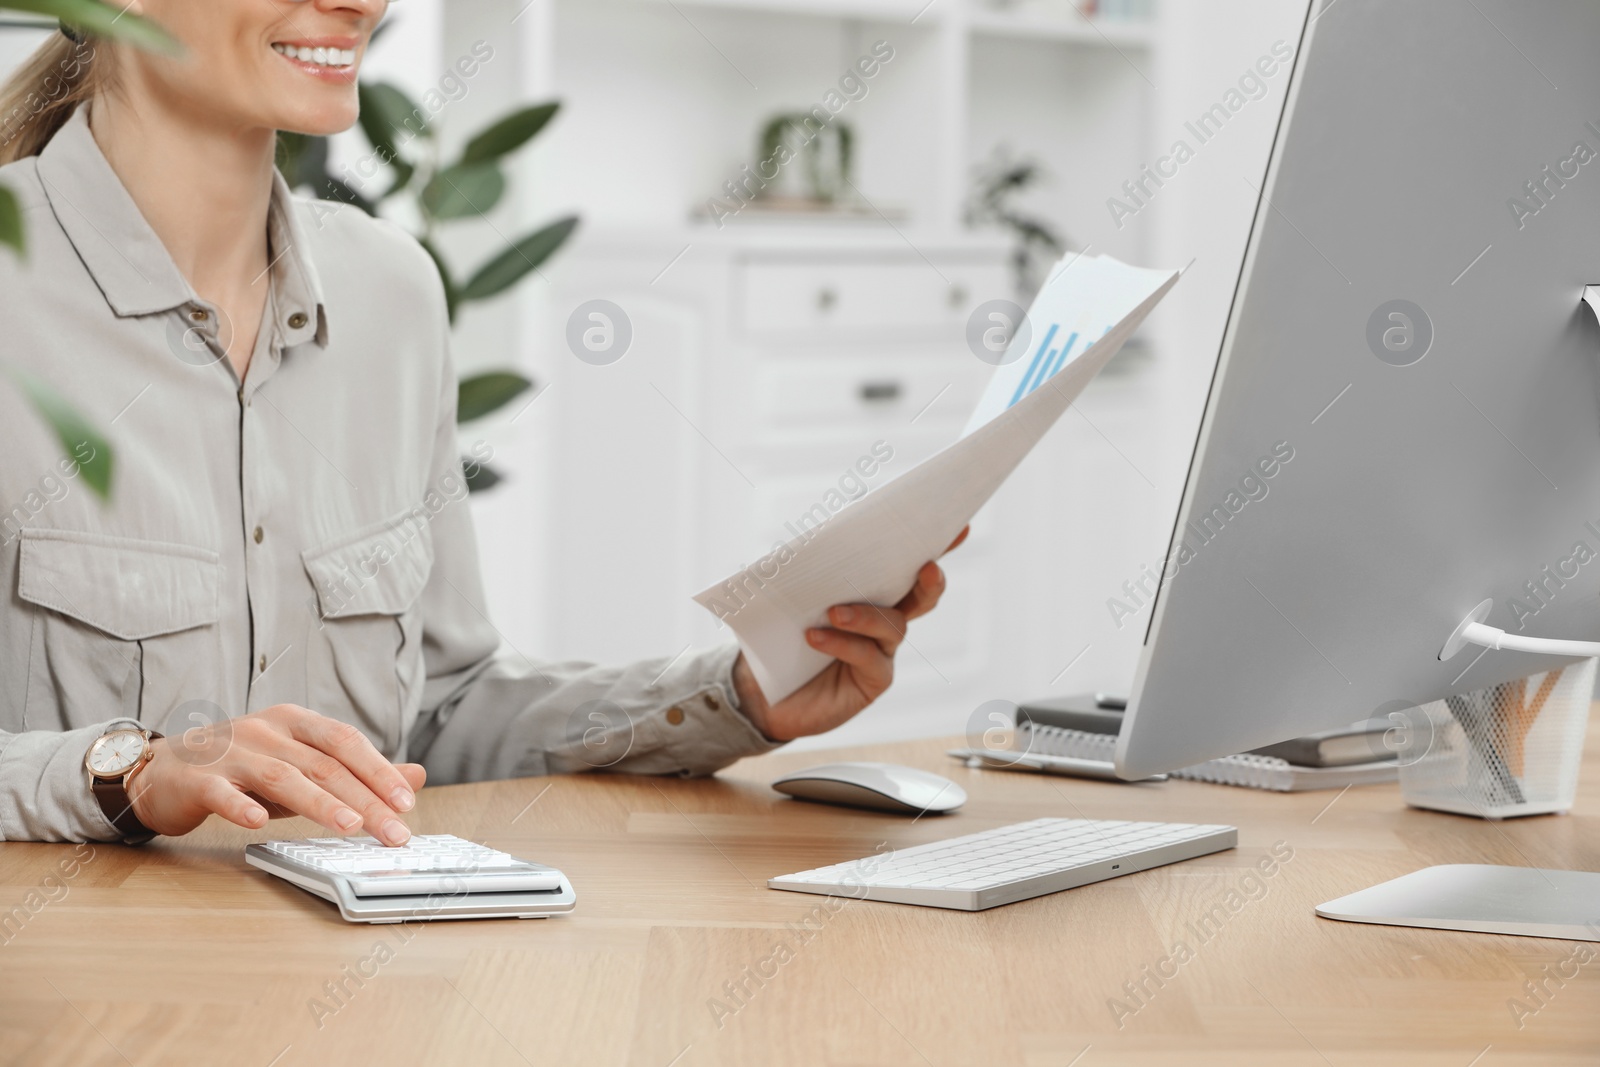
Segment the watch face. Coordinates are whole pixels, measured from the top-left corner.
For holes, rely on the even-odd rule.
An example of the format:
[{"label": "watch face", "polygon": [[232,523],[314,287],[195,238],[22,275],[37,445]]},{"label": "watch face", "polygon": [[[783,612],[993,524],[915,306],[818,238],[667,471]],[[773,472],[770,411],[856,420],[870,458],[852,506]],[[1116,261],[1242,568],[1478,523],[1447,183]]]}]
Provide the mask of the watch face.
[{"label": "watch face", "polygon": [[87,763],[91,772],[104,777],[115,777],[123,774],[137,765],[146,748],[146,741],[142,733],[131,730],[118,730],[104,735],[96,740],[89,753]]}]

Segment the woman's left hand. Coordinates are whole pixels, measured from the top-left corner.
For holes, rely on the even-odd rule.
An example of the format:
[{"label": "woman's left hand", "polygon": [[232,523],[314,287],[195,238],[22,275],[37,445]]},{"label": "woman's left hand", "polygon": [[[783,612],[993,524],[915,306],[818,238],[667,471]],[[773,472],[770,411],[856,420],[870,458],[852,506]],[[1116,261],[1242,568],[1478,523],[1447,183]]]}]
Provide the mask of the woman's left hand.
[{"label": "woman's left hand", "polygon": [[[908,621],[933,610],[945,590],[945,578],[938,564],[930,561],[922,567],[912,590],[892,608],[860,603],[837,605],[828,610],[830,626],[807,629],[806,637],[812,647],[835,658],[833,663],[798,690],[774,705],[768,703],[742,653],[734,665],[733,678],[742,711],[765,737],[780,741],[826,732],[849,720],[887,690],[893,679],[895,653],[904,640]],[[965,540],[970,529],[965,528],[945,551],[953,550]]]}]

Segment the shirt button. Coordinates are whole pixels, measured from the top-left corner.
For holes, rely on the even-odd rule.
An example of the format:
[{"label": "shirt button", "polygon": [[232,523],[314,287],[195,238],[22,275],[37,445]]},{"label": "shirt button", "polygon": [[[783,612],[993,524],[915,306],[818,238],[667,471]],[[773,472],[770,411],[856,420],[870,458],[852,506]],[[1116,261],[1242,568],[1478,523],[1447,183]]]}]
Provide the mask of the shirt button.
[{"label": "shirt button", "polygon": [[188,316],[192,322],[199,323],[203,323],[207,318],[207,312],[201,308],[192,306],[189,310]]},{"label": "shirt button", "polygon": [[665,717],[667,722],[672,725],[680,725],[684,720],[685,716],[681,707],[677,706],[672,706],[666,713]]},{"label": "shirt button", "polygon": [[259,671],[263,673],[267,668],[267,658],[265,654],[261,654],[258,661],[258,665]]},{"label": "shirt button", "polygon": [[288,319],[288,324],[291,329],[302,329],[308,322],[308,316],[302,312],[294,312]]},{"label": "shirt button", "polygon": [[706,697],[707,703],[712,710],[715,711],[720,709],[720,703],[718,697],[713,693],[708,693]]},{"label": "shirt button", "polygon": [[262,527],[258,525],[253,529],[253,539],[256,544],[261,544],[264,538],[264,531]]}]

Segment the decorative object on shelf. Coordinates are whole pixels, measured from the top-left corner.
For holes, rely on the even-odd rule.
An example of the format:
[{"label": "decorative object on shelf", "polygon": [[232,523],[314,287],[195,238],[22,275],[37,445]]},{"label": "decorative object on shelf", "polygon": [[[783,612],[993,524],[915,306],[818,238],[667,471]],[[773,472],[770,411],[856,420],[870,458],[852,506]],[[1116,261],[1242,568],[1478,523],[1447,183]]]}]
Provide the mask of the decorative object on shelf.
[{"label": "decorative object on shelf", "polygon": [[[470,138],[458,159],[444,163],[431,123],[431,112],[423,110],[394,85],[360,83],[360,126],[373,151],[354,168],[345,167],[343,179],[329,172],[327,139],[279,132],[278,166],[292,187],[308,187],[321,199],[352,205],[376,217],[381,204],[404,191],[423,229],[414,236],[434,260],[443,281],[451,323],[461,305],[501,296],[547,260],[568,239],[580,220],[569,215],[516,239],[463,280],[452,271],[436,244],[440,224],[484,216],[501,201],[509,182],[499,162],[531,141],[559,111],[558,101],[528,106],[509,113]],[[533,386],[533,382],[514,370],[494,370],[467,377],[458,384],[458,421],[464,423],[493,413]],[[462,459],[470,492],[486,491],[503,478],[479,458]],[[389,173],[387,186],[370,196],[366,191],[379,168]]]},{"label": "decorative object on shelf", "polygon": [[762,130],[759,159],[769,160],[784,157],[800,165],[783,167],[756,198],[769,208],[807,211],[826,210],[851,199],[854,133],[849,124],[842,121],[821,125],[809,113],[795,112],[775,115]]},{"label": "decorative object on shelf", "polygon": [[722,183],[722,196],[713,196],[692,214],[712,220],[718,229],[750,207],[767,217],[814,217],[823,212],[837,218],[890,217],[858,192],[851,180],[853,131],[837,117],[850,103],[867,99],[871,81],[895,58],[895,48],[886,40],[878,40],[837,78],[836,87],[829,87],[810,110],[776,114],[762,130],[756,162],[743,164],[737,175]]},{"label": "decorative object on shelf", "polygon": [[1044,271],[1069,249],[1068,242],[1047,219],[1027,214],[1017,208],[1015,201],[1030,188],[1041,182],[1046,176],[1041,164],[1032,159],[1014,158],[1005,146],[998,146],[977,170],[965,214],[966,222],[971,226],[992,225],[1011,231],[1015,240],[1012,261],[1018,300],[1031,300],[1042,283]]}]

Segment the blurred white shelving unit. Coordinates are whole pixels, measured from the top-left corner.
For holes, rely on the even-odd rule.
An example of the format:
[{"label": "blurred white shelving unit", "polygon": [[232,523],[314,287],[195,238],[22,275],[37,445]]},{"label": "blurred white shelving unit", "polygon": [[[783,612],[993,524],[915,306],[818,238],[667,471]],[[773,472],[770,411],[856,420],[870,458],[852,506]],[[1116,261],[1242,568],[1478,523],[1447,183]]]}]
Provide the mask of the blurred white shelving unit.
[{"label": "blurred white shelving unit", "polygon": [[[584,216],[583,228],[522,300],[521,347],[548,396],[500,437],[499,462],[517,482],[477,504],[497,623],[513,644],[533,654],[619,660],[727,639],[688,595],[769,550],[791,520],[823,498],[849,466],[883,440],[896,452],[881,481],[953,440],[990,370],[965,347],[965,319],[985,299],[1014,296],[1006,236],[969,230],[962,217],[975,167],[1000,144],[1043,163],[1053,182],[1030,197],[1028,209],[1055,222],[1074,245],[1143,262],[1148,228],[1112,228],[1103,203],[1147,159],[1155,36],[1149,24],[1085,19],[1065,0],[1025,0],[1004,8],[956,0],[533,0],[516,18],[522,99],[561,98],[564,113],[521,164],[522,228],[570,209]],[[1142,376],[1127,373],[1098,384],[983,516],[981,535],[948,562],[953,588],[945,609],[914,629],[891,694],[828,741],[959,732],[977,704],[1002,695],[1020,699],[1075,680],[1062,674],[1084,643],[1063,620],[1065,601],[1098,613],[1105,579],[1059,563],[1100,557],[1117,532],[1082,522],[1089,501],[1126,498],[1150,449]],[[748,209],[715,226],[705,210],[757,155],[758,132],[773,114],[810,110],[881,40],[894,55],[836,115],[855,133],[855,183],[868,207],[849,218],[780,218]],[[586,366],[567,349],[567,318],[580,303],[601,297],[625,309],[635,334],[628,356],[607,367]],[[453,0],[445,18],[488,25],[492,0]],[[1122,508],[1127,522],[1161,525],[1141,502]]]},{"label": "blurred white shelving unit", "polygon": [[[523,82],[531,96],[560,96],[569,103],[572,152],[561,152],[563,131],[553,133],[548,154],[564,160],[542,170],[541,198],[584,203],[596,222],[654,226],[682,222],[687,212],[723,195],[723,184],[756,160],[758,130],[776,112],[811,109],[876,41],[886,42],[895,55],[866,86],[866,98],[848,102],[836,118],[857,133],[857,188],[892,217],[903,211],[911,229],[947,233],[960,230],[973,168],[1000,142],[1045,164],[1056,184],[1035,194],[1038,207],[1084,244],[1100,223],[1105,195],[1143,162],[1150,113],[1153,23],[1084,17],[1069,0],[1023,0],[1001,8],[969,0],[536,0],[518,20],[528,57]],[[1143,250],[1112,234],[1110,252],[1132,256]]]},{"label": "blurred white shelving unit", "polygon": [[910,22],[918,19],[935,5],[924,0],[811,0],[632,0],[638,3],[648,3],[689,8],[718,8],[757,12],[796,14],[821,17],[890,20]]}]

